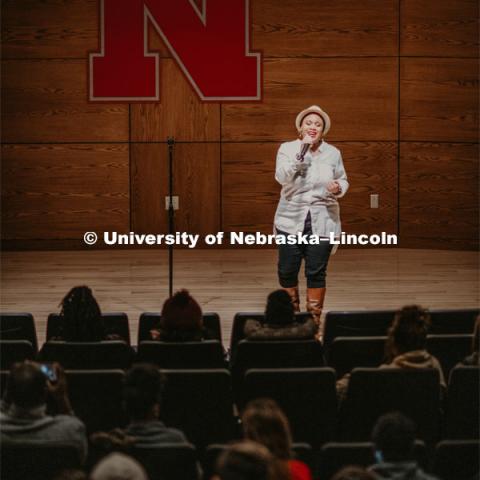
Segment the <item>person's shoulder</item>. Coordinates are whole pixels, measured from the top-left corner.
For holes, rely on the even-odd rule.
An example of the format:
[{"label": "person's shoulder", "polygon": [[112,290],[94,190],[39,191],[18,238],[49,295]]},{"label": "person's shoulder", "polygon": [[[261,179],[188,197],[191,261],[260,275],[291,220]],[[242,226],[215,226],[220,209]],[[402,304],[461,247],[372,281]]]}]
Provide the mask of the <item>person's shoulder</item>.
[{"label": "person's shoulder", "polygon": [[85,430],[85,426],[81,419],[80,419],[74,415],[66,415],[62,414],[60,415],[56,415],[52,417],[52,423],[58,426],[63,426],[61,427],[83,430]]},{"label": "person's shoulder", "polygon": [[336,154],[340,155],[341,153],[339,149],[335,146],[323,140],[322,145],[323,149],[327,152]]},{"label": "person's shoulder", "polygon": [[292,141],[286,142],[280,144],[279,151],[292,151],[296,152],[299,150],[301,143],[302,142],[298,139]]}]

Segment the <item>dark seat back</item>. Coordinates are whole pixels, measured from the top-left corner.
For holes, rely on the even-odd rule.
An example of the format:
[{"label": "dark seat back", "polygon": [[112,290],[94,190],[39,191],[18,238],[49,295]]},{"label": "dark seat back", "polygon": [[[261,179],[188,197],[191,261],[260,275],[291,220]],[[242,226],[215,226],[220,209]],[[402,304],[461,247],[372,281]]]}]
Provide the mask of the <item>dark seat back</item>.
[{"label": "dark seat back", "polygon": [[[239,342],[245,339],[244,329],[246,321],[250,319],[260,321],[258,322],[263,322],[265,318],[264,312],[237,312],[234,317],[231,331],[230,346],[230,355],[233,356],[235,355],[236,348]],[[295,314],[295,318],[297,323],[303,323],[309,318],[311,318],[311,314],[307,312],[301,312]]]},{"label": "dark seat back", "polygon": [[471,308],[467,309],[433,309],[429,310],[431,321],[430,334],[472,334],[474,329],[475,320],[478,314],[480,314],[480,309],[476,308]]},{"label": "dark seat back", "polygon": [[433,444],[438,438],[440,426],[440,397],[441,393],[438,370],[432,369],[369,369],[359,368],[352,371],[346,398],[341,406],[340,417],[340,432],[342,440],[349,441],[362,441],[369,440],[373,427],[377,420],[382,414],[392,411],[400,411],[413,420],[417,426],[417,435],[429,445]]},{"label": "dark seat back", "polygon": [[18,445],[6,444],[4,441],[0,450],[1,462],[1,480],[51,480],[56,473],[64,469],[71,469],[80,468],[81,465],[78,451],[75,447],[62,444],[40,444],[36,443],[28,444],[23,443]]},{"label": "dark seat back", "polygon": [[218,368],[225,368],[226,366],[222,344],[217,340],[204,340],[206,341],[184,342],[170,342],[148,341],[141,342],[138,347],[138,351],[135,360],[137,362],[147,362],[155,364],[163,368],[169,369]]},{"label": "dark seat back", "polygon": [[[149,312],[145,312],[140,315],[138,327],[138,343],[151,340],[150,331],[158,325],[161,317],[161,313]],[[210,335],[210,339],[222,340],[220,319],[218,314],[214,312],[203,312],[203,319],[204,327]]]},{"label": "dark seat back", "polygon": [[[349,465],[356,465],[366,467],[375,463],[373,443],[367,442],[337,443],[333,442],[324,445],[321,450],[319,462],[320,480],[330,480],[338,470]],[[419,465],[425,468],[428,462],[426,446],[422,440],[416,440],[414,448],[414,457]]]},{"label": "dark seat back", "polygon": [[236,398],[239,398],[244,374],[248,369],[255,368],[307,368],[320,367],[324,366],[323,349],[321,344],[317,340],[267,341],[257,341],[243,340],[238,344],[235,355],[231,358],[231,368]]},{"label": "dark seat back", "polygon": [[26,340],[0,340],[0,370],[9,370],[14,363],[23,361],[29,359],[33,359],[35,356],[35,351],[30,342]]},{"label": "dark seat back", "polygon": [[76,370],[74,371],[66,371],[68,392],[72,407],[76,414],[84,423],[89,433],[97,431],[105,431],[126,425],[126,419],[122,404],[123,384],[125,373],[121,370]]},{"label": "dark seat back", "polygon": [[167,380],[162,402],[161,417],[166,425],[177,428],[184,432],[190,442],[195,444],[197,448],[204,449],[209,443],[221,443],[229,441],[235,437],[236,431],[236,425],[233,414],[233,401],[231,385],[231,377],[229,371],[225,369],[207,369],[203,370],[163,370]]},{"label": "dark seat back", "polygon": [[[117,335],[130,346],[130,336],[129,323],[127,314],[119,312],[112,312],[110,313],[102,313],[102,318],[105,328],[106,335]],[[46,342],[50,341],[54,337],[60,337],[62,333],[61,324],[62,320],[60,315],[55,313],[50,313],[47,319]]]},{"label": "dark seat back", "polygon": [[33,316],[31,313],[0,313],[0,340],[26,340],[30,342],[35,353],[38,351],[38,345],[35,324]]},{"label": "dark seat back", "polygon": [[195,447],[190,445],[167,444],[159,448],[143,447],[137,446],[129,450],[127,453],[137,460],[145,469],[148,475],[149,480],[199,480],[199,474],[197,468],[197,457]]},{"label": "dark seat back", "polygon": [[328,349],[330,345],[336,337],[354,337],[377,336],[386,336],[389,328],[395,316],[396,310],[373,310],[369,311],[330,311],[326,314],[323,340],[325,348]]},{"label": "dark seat back", "polygon": [[478,480],[480,471],[479,462],[480,442],[477,438],[477,440],[446,440],[438,443],[435,450],[433,464],[433,472],[440,480]]},{"label": "dark seat back", "polygon": [[275,400],[286,414],[290,424],[294,441],[310,443],[315,449],[324,442],[334,440],[337,426],[337,403],[335,387],[335,372],[330,368],[306,368],[304,369],[251,369],[247,371],[243,385],[242,400],[238,408],[243,409],[248,401],[258,398],[271,398]]},{"label": "dark seat back", "polygon": [[441,364],[445,379],[448,379],[451,369],[465,358],[471,352],[472,340],[472,334],[449,334],[447,335],[428,335],[427,340],[427,348],[428,352],[436,357]]},{"label": "dark seat back", "polygon": [[133,357],[133,351],[129,345],[122,341],[107,341],[103,342],[45,342],[38,357],[43,361],[48,362],[58,362],[62,365],[64,369],[126,369],[130,367]]},{"label": "dark seat back", "polygon": [[338,379],[355,368],[362,367],[377,367],[384,361],[385,342],[387,337],[336,337],[330,345],[325,354],[328,366],[332,367],[336,371]]},{"label": "dark seat back", "polygon": [[480,412],[479,408],[480,402],[480,367],[469,367],[459,366],[452,370],[450,376],[447,394],[447,402],[445,418],[445,429],[444,438],[449,439],[476,439],[480,438]]}]

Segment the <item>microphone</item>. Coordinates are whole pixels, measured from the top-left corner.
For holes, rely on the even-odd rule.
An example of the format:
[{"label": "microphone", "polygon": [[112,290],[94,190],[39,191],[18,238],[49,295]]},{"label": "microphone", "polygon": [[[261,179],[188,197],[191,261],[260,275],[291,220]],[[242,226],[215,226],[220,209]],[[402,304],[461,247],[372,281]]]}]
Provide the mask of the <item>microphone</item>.
[{"label": "microphone", "polygon": [[309,149],[311,145],[306,143],[302,145],[302,148],[300,152],[298,154],[297,152],[296,159],[301,162],[305,161],[304,160],[304,157]]}]

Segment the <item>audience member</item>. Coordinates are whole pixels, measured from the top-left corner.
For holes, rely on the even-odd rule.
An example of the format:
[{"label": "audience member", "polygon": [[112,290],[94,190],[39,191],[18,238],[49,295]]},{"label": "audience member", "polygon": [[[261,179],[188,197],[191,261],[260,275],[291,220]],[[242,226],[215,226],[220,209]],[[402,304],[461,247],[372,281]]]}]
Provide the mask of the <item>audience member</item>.
[{"label": "audience member", "polygon": [[[422,369],[431,368],[438,370],[440,383],[446,389],[446,384],[441,366],[437,358],[427,352],[426,348],[427,336],[430,324],[430,318],[428,312],[416,305],[403,307],[395,316],[393,323],[389,329],[385,347],[385,352],[386,362],[379,366],[383,368]],[[350,374],[347,374],[336,383],[337,393],[340,401],[344,399],[347,392]]]},{"label": "audience member", "polygon": [[204,327],[201,307],[195,299],[191,296],[187,290],[182,289],[166,300],[163,306],[159,323],[155,328],[150,331],[151,336],[154,340],[178,342],[187,341],[200,341],[206,339],[213,338],[210,334]]},{"label": "audience member", "polygon": [[273,400],[269,399],[257,399],[248,403],[242,415],[243,432],[246,439],[254,441],[266,446],[276,459],[277,479],[306,480],[311,480],[311,474],[309,468],[303,463],[293,459],[291,434],[288,420],[283,412]]},{"label": "audience member", "polygon": [[479,366],[480,364],[479,347],[480,349],[480,315],[478,315],[475,322],[472,343],[472,353],[463,360],[462,363],[465,366]]},{"label": "audience member", "polygon": [[75,469],[76,470],[68,469],[67,470],[63,470],[57,473],[52,479],[53,480],[87,480],[87,476],[85,472],[81,470]]},{"label": "audience member", "polygon": [[127,372],[124,386],[123,397],[127,415],[129,419],[129,423],[125,430],[116,429],[110,432],[97,432],[91,436],[92,443],[96,446],[105,450],[113,450],[127,448],[133,445],[149,447],[159,447],[166,444],[184,444],[189,443],[182,432],[176,429],[166,427],[164,423],[159,420],[161,401],[164,379],[160,371],[155,366],[147,364],[137,364]]},{"label": "audience member", "polygon": [[102,459],[93,469],[90,476],[90,480],[148,480],[148,477],[143,467],[134,459],[122,453],[114,452]]},{"label": "audience member", "polygon": [[260,322],[256,320],[250,319],[245,323],[244,331],[246,338],[254,340],[264,340],[305,339],[313,339],[317,332],[317,327],[312,318],[308,318],[304,323],[297,322],[295,317],[294,310],[290,295],[284,290],[280,289],[272,292],[268,295],[264,322]]},{"label": "audience member", "polygon": [[[39,364],[31,362],[13,364],[10,372],[0,414],[0,437],[3,444],[18,443],[40,442],[44,445],[61,443],[74,446],[78,449],[80,462],[84,462],[87,451],[87,443],[84,424],[74,416],[67,393],[67,387],[65,375],[62,368],[57,364],[50,366],[56,379],[49,380]],[[53,416],[46,413],[47,396],[51,397],[58,414]]]},{"label": "audience member", "polygon": [[378,477],[377,477],[363,468],[358,466],[347,466],[338,471],[330,480],[378,480]]},{"label": "audience member", "polygon": [[391,480],[438,480],[434,477],[426,474],[418,465],[414,458],[415,424],[408,418],[402,414],[397,412],[393,412],[384,415],[379,418],[373,429],[372,436],[372,440],[374,444],[374,452],[377,463],[370,467],[369,471],[373,472],[378,479]]},{"label": "audience member", "polygon": [[61,308],[60,316],[61,320],[60,327],[60,334],[50,340],[73,342],[92,342],[119,338],[107,338],[103,322],[100,308],[90,288],[86,286],[78,286],[71,289],[63,299],[60,304]]},{"label": "audience member", "polygon": [[216,466],[216,474],[211,480],[280,480],[275,476],[274,463],[274,459],[272,455],[266,447],[253,441],[244,441],[230,445],[219,457]]}]

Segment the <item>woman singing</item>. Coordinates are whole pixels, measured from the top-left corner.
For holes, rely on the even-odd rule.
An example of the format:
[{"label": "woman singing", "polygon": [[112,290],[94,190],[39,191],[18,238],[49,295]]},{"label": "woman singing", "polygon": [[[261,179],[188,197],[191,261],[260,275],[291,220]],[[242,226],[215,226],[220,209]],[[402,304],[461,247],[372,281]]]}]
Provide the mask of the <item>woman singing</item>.
[{"label": "woman singing", "polygon": [[274,221],[276,233],[280,235],[297,234],[316,235],[322,238],[318,245],[279,244],[278,275],[280,284],[289,294],[296,311],[300,310],[298,286],[298,275],[303,258],[305,262],[305,274],[307,281],[307,309],[311,314],[319,327],[326,289],[325,277],[332,246],[329,241],[331,232],[336,237],[340,235],[341,229],[338,199],[345,194],[349,186],[340,151],[322,139],[332,126],[329,116],[319,107],[314,105],[300,112],[296,118],[295,125],[299,134],[299,139],[281,144],[277,154],[275,179],[282,185],[281,194]]}]

